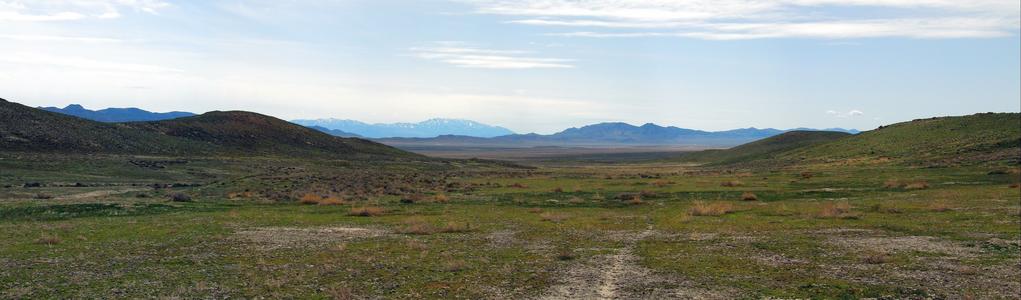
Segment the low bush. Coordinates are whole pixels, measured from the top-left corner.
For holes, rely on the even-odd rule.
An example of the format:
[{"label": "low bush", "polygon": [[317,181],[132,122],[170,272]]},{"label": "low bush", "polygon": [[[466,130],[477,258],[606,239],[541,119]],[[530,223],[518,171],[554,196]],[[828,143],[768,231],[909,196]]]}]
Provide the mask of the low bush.
[{"label": "low bush", "polygon": [[726,202],[722,202],[708,203],[701,201],[695,201],[692,206],[689,210],[689,214],[693,216],[720,216],[734,211],[732,204]]},{"label": "low bush", "polygon": [[746,201],[757,201],[758,199],[757,195],[753,193],[749,192],[743,192],[741,196],[741,200]]},{"label": "low bush", "polygon": [[349,213],[349,215],[354,216],[361,216],[366,217],[383,215],[385,209],[378,207],[372,207],[368,206],[366,207],[353,207]]}]

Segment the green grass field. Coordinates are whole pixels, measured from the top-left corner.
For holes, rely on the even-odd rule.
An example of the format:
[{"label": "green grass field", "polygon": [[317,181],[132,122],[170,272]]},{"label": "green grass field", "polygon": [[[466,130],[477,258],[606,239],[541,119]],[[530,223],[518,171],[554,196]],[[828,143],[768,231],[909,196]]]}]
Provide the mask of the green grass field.
[{"label": "green grass field", "polygon": [[[4,154],[0,164],[0,297],[6,298],[365,298],[841,298],[1017,298],[1021,289],[1021,199],[1016,165],[989,165],[928,168],[893,165],[834,166],[823,164],[775,169],[726,169],[677,164],[564,164],[535,168],[508,168],[470,161],[362,165],[358,162],[291,160],[278,158],[238,159]],[[191,202],[170,201],[174,194],[189,195]]]}]

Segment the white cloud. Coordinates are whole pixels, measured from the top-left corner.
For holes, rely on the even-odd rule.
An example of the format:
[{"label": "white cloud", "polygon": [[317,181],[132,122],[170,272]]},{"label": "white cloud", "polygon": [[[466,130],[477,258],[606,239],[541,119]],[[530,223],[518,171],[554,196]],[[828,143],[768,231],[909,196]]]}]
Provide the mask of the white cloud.
[{"label": "white cloud", "polygon": [[496,50],[473,47],[457,42],[436,42],[437,46],[429,47],[416,47],[410,49],[416,57],[442,62],[465,68],[508,69],[566,68],[573,68],[571,59],[534,57],[532,52],[515,50]]},{"label": "white cloud", "polygon": [[833,116],[839,118],[849,118],[862,116],[865,114],[860,110],[854,109],[844,113],[846,112],[840,112],[833,110],[827,110],[825,113],[828,115]]},{"label": "white cloud", "polygon": [[[775,38],[827,38],[832,39],[894,37],[921,38],[984,38],[1014,35],[1020,25],[1021,12],[1016,1],[992,0],[961,1],[925,0],[787,0],[764,1],[760,0],[693,0],[683,1],[661,0],[514,0],[463,0],[476,6],[478,13],[520,17],[506,23],[536,26],[577,28],[589,29],[584,31],[550,34],[564,36],[587,37],[681,37],[716,40],[729,40]],[[847,13],[849,7],[865,7],[875,9],[882,18],[868,17]]]},{"label": "white cloud", "polygon": [[25,22],[70,21],[90,18],[105,19],[114,19],[122,16],[120,10],[125,9],[152,14],[156,14],[160,10],[170,7],[170,3],[160,0],[34,0],[30,1],[18,0],[0,1],[0,22],[6,21]]}]

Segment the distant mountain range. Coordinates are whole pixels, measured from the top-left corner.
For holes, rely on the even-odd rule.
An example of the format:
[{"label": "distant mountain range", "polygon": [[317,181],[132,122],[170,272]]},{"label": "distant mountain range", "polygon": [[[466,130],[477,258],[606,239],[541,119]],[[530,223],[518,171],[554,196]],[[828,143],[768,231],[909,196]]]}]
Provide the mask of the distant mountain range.
[{"label": "distant mountain range", "polygon": [[39,107],[39,109],[78,117],[95,121],[106,122],[121,122],[144,121],[154,121],[172,119],[183,117],[194,116],[194,113],[177,111],[164,113],[159,113],[151,112],[137,108],[110,108],[98,110],[89,110],[78,104],[72,104],[63,108],[51,107]]},{"label": "distant mountain range", "polygon": [[[293,123],[335,136],[349,138],[353,137],[371,139],[393,146],[481,146],[504,147],[567,146],[582,146],[649,145],[730,147],[792,131],[831,131],[857,134],[858,130],[835,128],[820,129],[800,128],[784,130],[769,128],[764,129],[748,128],[712,132],[670,126],[666,127],[650,123],[639,126],[618,122],[602,123],[568,129],[551,135],[529,134],[517,134],[505,128],[462,119],[443,119],[437,118],[415,123],[371,124],[353,120],[335,119],[293,120]],[[63,108],[49,107],[40,107],[40,109],[96,121],[112,123],[117,122],[161,121],[197,115],[189,112],[156,113],[136,108],[110,108],[98,110],[90,110],[73,103]]]},{"label": "distant mountain range", "polygon": [[395,146],[486,146],[513,147],[548,146],[602,146],[625,145],[693,145],[717,147],[729,147],[781,134],[790,131],[835,131],[855,134],[859,131],[835,128],[821,130],[801,128],[787,130],[747,128],[713,132],[681,128],[671,126],[665,127],[650,123],[639,126],[618,122],[614,123],[603,123],[568,129],[551,135],[529,134],[517,134],[486,138],[450,135],[446,135],[433,138],[395,138],[375,139],[379,142]]},{"label": "distant mountain range", "polygon": [[415,123],[397,123],[385,124],[381,123],[371,124],[352,120],[336,119],[292,120],[293,123],[310,127],[318,127],[345,132],[349,134],[355,134],[362,137],[375,138],[405,137],[412,138],[430,138],[445,135],[454,135],[476,137],[494,137],[515,134],[510,130],[502,127],[489,125],[469,120],[455,119],[444,119],[437,118]]}]

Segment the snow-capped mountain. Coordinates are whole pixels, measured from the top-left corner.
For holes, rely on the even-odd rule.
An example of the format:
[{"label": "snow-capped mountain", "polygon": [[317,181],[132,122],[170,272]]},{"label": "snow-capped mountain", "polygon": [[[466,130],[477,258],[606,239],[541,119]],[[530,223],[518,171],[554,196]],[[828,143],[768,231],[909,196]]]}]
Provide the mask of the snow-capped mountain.
[{"label": "snow-capped mountain", "polygon": [[455,135],[477,137],[493,137],[514,134],[514,132],[502,127],[489,125],[469,120],[435,118],[416,123],[410,123],[370,124],[354,120],[336,119],[295,120],[291,122],[305,126],[316,126],[351,133],[370,138],[406,137],[427,138],[445,135]]}]

